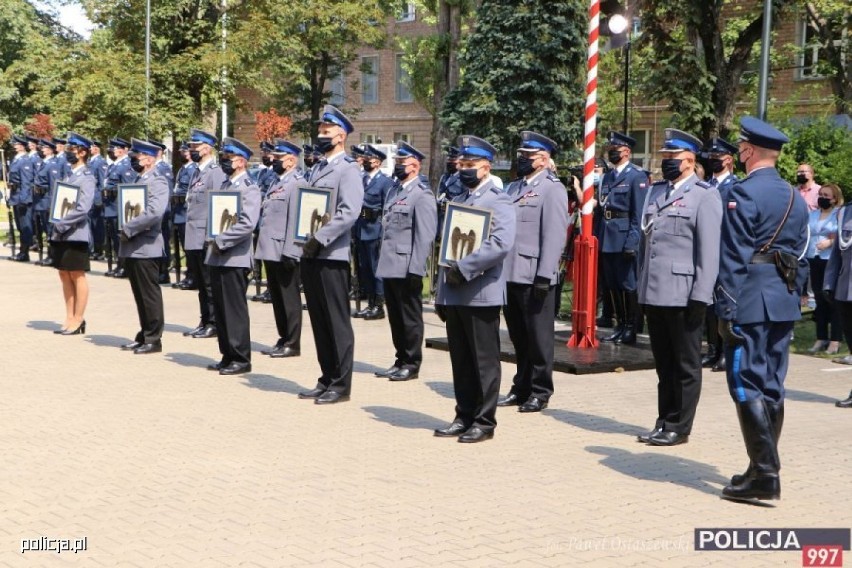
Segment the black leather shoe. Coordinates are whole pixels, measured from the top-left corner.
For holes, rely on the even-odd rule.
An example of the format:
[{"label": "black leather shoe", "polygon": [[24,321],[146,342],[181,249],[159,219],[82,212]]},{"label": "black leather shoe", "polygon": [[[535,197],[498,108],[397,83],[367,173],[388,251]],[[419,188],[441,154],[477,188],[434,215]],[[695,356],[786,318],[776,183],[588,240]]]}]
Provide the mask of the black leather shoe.
[{"label": "black leather shoe", "polygon": [[199,288],[198,287],[194,281],[190,280],[183,280],[178,287],[182,290],[196,290]]},{"label": "black leather shoe", "polygon": [[388,376],[390,381],[399,382],[416,379],[420,376],[418,370],[406,367],[400,369],[396,372]]},{"label": "black leather shoe", "polygon": [[548,407],[548,402],[535,397],[531,397],[519,407],[518,411],[522,413],[526,413],[539,412],[544,409]]},{"label": "black leather shoe", "polygon": [[260,294],[255,295],[251,297],[251,301],[268,303],[271,302],[271,295],[268,290]]},{"label": "black leather shoe", "polygon": [[616,326],[613,333],[608,336],[601,339],[602,342],[606,342],[615,343],[619,340],[624,332],[624,326]]},{"label": "black leather shoe", "polygon": [[468,430],[458,438],[458,442],[463,443],[475,443],[484,441],[493,438],[494,434],[493,430],[485,431],[478,427],[474,426]]},{"label": "black leather shoe", "polygon": [[362,317],[366,320],[379,320],[385,318],[385,311],[383,307],[376,305],[366,314]]},{"label": "black leather shoe", "polygon": [[115,270],[109,270],[104,273],[104,276],[109,277],[113,277],[115,272]]},{"label": "black leather shoe", "polygon": [[383,371],[378,371],[373,374],[377,377],[384,378],[389,377],[399,371],[402,368],[396,364],[391,367]]},{"label": "black leather shoe", "polygon": [[83,336],[86,332],[86,323],[84,319],[79,326],[75,329],[67,329],[61,332],[61,335],[65,336],[83,334]]},{"label": "black leather shoe", "polygon": [[170,275],[167,273],[160,273],[159,278],[159,284],[163,285],[172,283],[171,282]]},{"label": "black leather shoe", "polygon": [[448,426],[449,427],[434,430],[434,436],[439,437],[457,437],[465,433],[469,428],[459,421],[455,421]]},{"label": "black leather shoe", "polygon": [[207,370],[212,371],[218,371],[225,367],[227,367],[230,363],[224,360],[221,361],[207,366]]},{"label": "black leather shoe", "polygon": [[262,349],[260,352],[265,355],[271,355],[271,353],[283,347],[286,341],[280,337],[273,347],[266,349]]},{"label": "black leather shoe", "polygon": [[714,366],[718,360],[719,354],[715,350],[715,348],[711,346],[708,350],[708,353],[703,356],[701,362],[701,366],[704,368],[708,368]]},{"label": "black leather shoe", "polygon": [[726,372],[726,359],[723,354],[716,363],[712,366],[712,372]]},{"label": "black leather shoe", "polygon": [[318,387],[307,391],[303,391],[298,393],[298,399],[316,399],[327,391],[323,388]]},{"label": "black leather shoe", "polygon": [[499,397],[497,404],[498,407],[519,406],[521,403],[521,399],[514,393],[510,392],[509,394],[505,396]]},{"label": "black leather shoe", "polygon": [[651,438],[663,432],[663,427],[655,427],[654,429],[645,434],[641,434],[637,436],[637,441],[644,443],[649,443]]},{"label": "black leather shoe", "polygon": [[132,351],[135,354],[146,354],[157,353],[162,352],[162,345],[160,341],[153,343],[145,343],[140,345]]},{"label": "black leather shoe", "polygon": [[289,346],[283,346],[280,348],[274,349],[269,354],[271,358],[279,358],[296,357],[300,356],[300,350]]},{"label": "black leather shoe", "polygon": [[765,500],[773,500],[780,499],[780,479],[776,476],[769,476],[746,479],[742,484],[726,486],[723,490],[723,497],[728,499],[744,501]]},{"label": "black leather shoe", "polygon": [[636,343],[637,339],[635,331],[633,326],[626,326],[623,332],[615,341],[616,344],[632,345]]},{"label": "black leather shoe", "polygon": [[217,336],[217,329],[214,325],[208,324],[201,329],[197,332],[192,334],[192,338],[211,338]]},{"label": "black leather shoe", "polygon": [[372,307],[372,306],[369,305],[364,308],[363,309],[352,314],[353,319],[354,318],[364,318],[371,311]]},{"label": "black leather shoe", "polygon": [[233,362],[219,369],[219,375],[235,375],[247,373],[251,372],[252,368],[250,363],[239,363]]},{"label": "black leather shoe", "polygon": [[345,395],[335,391],[325,391],[324,393],[317,397],[314,402],[316,405],[332,404],[349,401],[351,396]]},{"label": "black leather shoe", "polygon": [[835,403],[836,407],[843,408],[852,408],[852,392],[850,392],[850,396],[846,399],[838,401]]},{"label": "black leather shoe", "polygon": [[188,337],[193,335],[199,332],[205,328],[205,324],[199,324],[197,327],[191,330],[183,332],[183,336]]},{"label": "black leather shoe", "polygon": [[121,346],[121,349],[127,351],[132,351],[143,345],[143,344],[139,342],[134,341],[129,343],[128,343]]},{"label": "black leather shoe", "polygon": [[126,272],[123,268],[116,270],[113,276],[116,278],[127,278]]},{"label": "black leather shoe", "polygon": [[661,431],[649,438],[648,443],[654,446],[672,446],[687,443],[689,436],[685,434],[681,434],[673,431]]},{"label": "black leather shoe", "polygon": [[11,260],[19,262],[29,262],[30,260],[29,254],[27,252],[23,252],[19,253],[10,259]]}]

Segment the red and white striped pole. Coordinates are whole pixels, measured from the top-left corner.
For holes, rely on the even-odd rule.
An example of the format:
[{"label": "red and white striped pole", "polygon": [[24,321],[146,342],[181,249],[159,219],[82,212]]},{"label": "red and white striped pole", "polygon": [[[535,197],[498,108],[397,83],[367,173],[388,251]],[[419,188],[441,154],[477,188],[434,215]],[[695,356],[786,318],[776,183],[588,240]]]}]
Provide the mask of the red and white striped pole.
[{"label": "red and white striped pole", "polygon": [[572,325],[573,333],[567,344],[570,347],[597,348],[599,344],[596,335],[595,323],[597,307],[598,251],[597,239],[592,235],[592,214],[594,206],[594,193],[593,178],[596,148],[597,118],[597,73],[599,57],[598,46],[599,42],[600,0],[590,0],[589,19],[589,40],[584,133],[584,165],[581,206],[581,234],[575,242],[575,256],[576,269],[574,281],[574,295]]}]

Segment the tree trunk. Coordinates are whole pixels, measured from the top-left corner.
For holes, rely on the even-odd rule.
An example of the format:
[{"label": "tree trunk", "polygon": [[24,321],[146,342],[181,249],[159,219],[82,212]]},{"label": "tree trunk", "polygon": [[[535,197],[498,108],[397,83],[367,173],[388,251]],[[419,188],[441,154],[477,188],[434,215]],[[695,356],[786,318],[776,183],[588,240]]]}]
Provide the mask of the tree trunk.
[{"label": "tree trunk", "polygon": [[441,38],[441,56],[439,64],[439,75],[434,85],[433,100],[433,107],[435,111],[432,118],[432,125],[430,141],[430,160],[429,177],[433,190],[437,191],[439,181],[445,167],[445,156],[443,150],[443,141],[449,138],[451,134],[440,118],[440,112],[443,107],[443,101],[447,94],[458,85],[459,75],[458,50],[461,37],[461,13],[460,6],[454,2],[450,5],[446,0],[439,0],[437,7],[438,22],[437,27],[437,32]]}]

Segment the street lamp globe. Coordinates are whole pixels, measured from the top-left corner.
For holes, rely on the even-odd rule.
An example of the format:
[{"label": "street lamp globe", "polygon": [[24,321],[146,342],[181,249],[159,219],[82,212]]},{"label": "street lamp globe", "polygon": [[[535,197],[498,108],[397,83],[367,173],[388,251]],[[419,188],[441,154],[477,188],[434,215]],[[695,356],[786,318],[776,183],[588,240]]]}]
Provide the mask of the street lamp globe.
[{"label": "street lamp globe", "polygon": [[625,32],[628,26],[628,21],[623,15],[619,14],[613,14],[609,19],[607,24],[610,32],[615,35],[619,35]]}]

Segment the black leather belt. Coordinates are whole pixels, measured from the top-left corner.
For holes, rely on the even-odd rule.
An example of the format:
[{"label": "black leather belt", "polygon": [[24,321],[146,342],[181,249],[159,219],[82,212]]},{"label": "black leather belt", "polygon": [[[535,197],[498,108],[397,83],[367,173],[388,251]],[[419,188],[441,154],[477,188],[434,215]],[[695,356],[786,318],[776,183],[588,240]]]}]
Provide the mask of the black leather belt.
[{"label": "black leather belt", "polygon": [[34,186],[33,193],[34,195],[39,196],[43,196],[46,192],[46,188],[39,186]]},{"label": "black leather belt", "polygon": [[629,212],[620,211],[605,209],[604,212],[604,218],[608,220],[615,218],[629,218]]},{"label": "black leather belt", "polygon": [[371,209],[366,207],[361,210],[361,217],[368,221],[373,221],[377,219],[381,216],[381,210],[377,209]]},{"label": "black leather belt", "polygon": [[186,202],[186,197],[183,195],[173,195],[171,199],[172,206],[173,205],[182,205]]},{"label": "black leather belt", "polygon": [[762,254],[758,253],[754,254],[749,264],[775,264],[775,253],[766,253]]}]

